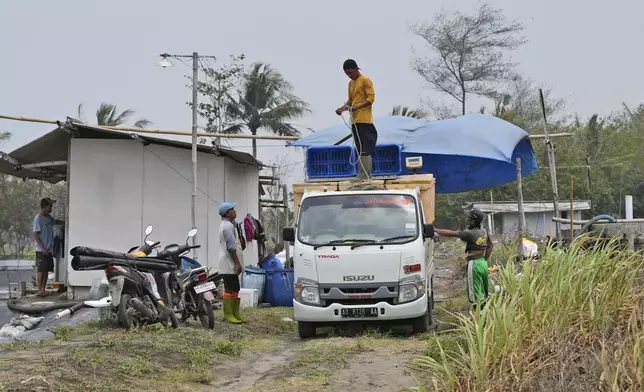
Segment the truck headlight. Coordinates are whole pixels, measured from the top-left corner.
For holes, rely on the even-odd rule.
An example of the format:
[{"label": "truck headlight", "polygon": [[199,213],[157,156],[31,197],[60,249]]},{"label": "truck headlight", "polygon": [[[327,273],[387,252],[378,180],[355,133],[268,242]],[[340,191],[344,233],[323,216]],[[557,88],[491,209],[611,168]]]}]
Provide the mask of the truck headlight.
[{"label": "truck headlight", "polygon": [[408,302],[416,299],[418,295],[418,290],[415,284],[407,284],[405,285],[401,285],[399,291],[399,295],[398,302],[401,303]]},{"label": "truck headlight", "polygon": [[321,305],[318,283],[314,281],[308,279],[300,278],[295,284],[295,291],[294,296],[297,301],[305,304],[314,305]]},{"label": "truck headlight", "polygon": [[423,280],[417,275],[407,277],[401,280],[399,284],[399,292],[398,303],[400,304],[413,301],[421,297],[424,293],[425,289],[425,285]]}]

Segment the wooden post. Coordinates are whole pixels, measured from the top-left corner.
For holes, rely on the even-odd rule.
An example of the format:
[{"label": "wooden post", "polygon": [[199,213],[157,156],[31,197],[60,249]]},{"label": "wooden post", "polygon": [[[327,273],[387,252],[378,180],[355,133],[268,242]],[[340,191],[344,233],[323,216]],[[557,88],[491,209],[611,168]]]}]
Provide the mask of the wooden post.
[{"label": "wooden post", "polygon": [[[287,185],[283,183],[282,188],[283,194],[284,212],[285,214],[284,225],[288,227],[290,223],[289,218],[289,210],[288,206],[289,206]],[[283,245],[284,243],[285,254],[286,258],[285,265],[288,268],[290,261],[290,243],[284,240]]]},{"label": "wooden post", "polygon": [[591,177],[591,172],[590,159],[587,155],[586,160],[586,170],[587,182],[589,198],[590,202],[591,212],[591,216],[596,216],[595,213],[595,208],[593,200],[592,182]]},{"label": "wooden post", "polygon": [[523,204],[522,183],[521,158],[517,158],[516,162],[517,172],[517,179],[518,201],[519,225],[519,239],[517,249],[518,249],[519,261],[522,262],[523,260],[523,239],[525,228],[525,220]]},{"label": "wooden post", "polygon": [[26,297],[26,282],[20,282],[20,298],[22,298]]},{"label": "wooden post", "polygon": [[570,211],[569,215],[570,221],[570,233],[571,245],[574,240],[574,230],[573,226],[574,218],[574,178],[572,175],[570,178],[570,184],[571,188],[570,193]]},{"label": "wooden post", "polygon": [[[540,101],[542,109],[544,134],[544,137],[547,149],[550,173],[552,190],[553,192],[553,203],[555,216],[559,218],[560,216],[559,211],[557,182],[556,167],[554,148],[554,146],[550,138],[547,127],[547,123],[546,112],[542,89],[539,89]],[[556,232],[556,238],[561,240],[561,231],[559,222],[555,222]]]}]

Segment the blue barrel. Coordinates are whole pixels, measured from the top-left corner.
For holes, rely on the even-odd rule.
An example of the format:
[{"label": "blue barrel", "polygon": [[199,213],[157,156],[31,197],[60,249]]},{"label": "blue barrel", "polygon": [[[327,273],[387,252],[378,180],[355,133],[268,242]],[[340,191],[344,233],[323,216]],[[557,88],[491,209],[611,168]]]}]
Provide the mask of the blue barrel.
[{"label": "blue barrel", "polygon": [[274,269],[272,270],[266,270],[265,302],[269,303],[273,306],[293,307],[294,290],[294,273],[293,269]]},{"label": "blue barrel", "polygon": [[254,289],[258,290],[258,300],[260,304],[264,302],[264,295],[266,283],[266,271],[260,268],[249,266],[245,267],[245,268],[242,280],[242,288]]},{"label": "blue barrel", "polygon": [[276,256],[273,254],[271,254],[265,258],[260,264],[260,268],[265,269],[263,270],[283,269],[284,265],[282,261]]}]

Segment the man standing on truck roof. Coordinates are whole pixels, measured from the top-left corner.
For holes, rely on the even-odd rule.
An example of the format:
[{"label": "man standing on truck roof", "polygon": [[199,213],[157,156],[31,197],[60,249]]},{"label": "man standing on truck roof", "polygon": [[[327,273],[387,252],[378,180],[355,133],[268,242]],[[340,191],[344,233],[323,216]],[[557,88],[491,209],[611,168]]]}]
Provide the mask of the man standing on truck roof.
[{"label": "man standing on truck roof", "polygon": [[348,99],[344,105],[336,110],[336,114],[341,115],[345,110],[351,113],[352,134],[359,157],[359,172],[356,179],[361,180],[370,179],[372,171],[372,161],[371,156],[375,149],[377,141],[377,131],[373,123],[372,106],[375,100],[375,91],[371,79],[361,73],[356,61],[348,58],[343,65],[344,72],[351,79],[348,88]]},{"label": "man standing on truck roof", "polygon": [[467,222],[468,228],[464,230],[456,231],[440,229],[435,229],[435,232],[442,236],[449,237],[457,237],[466,243],[466,249],[468,265],[467,272],[467,286],[468,296],[470,303],[483,307],[488,296],[489,290],[489,285],[488,260],[491,254],[493,248],[493,244],[485,229],[480,226],[485,216],[483,212],[478,209],[474,208],[467,212]]},{"label": "man standing on truck roof", "polygon": [[239,276],[242,272],[242,265],[240,260],[241,246],[238,239],[238,233],[235,224],[235,219],[237,215],[235,209],[236,203],[224,202],[219,207],[219,214],[222,219],[219,232],[220,248],[218,268],[224,282],[225,290],[223,297],[224,313],[224,320],[232,324],[239,324],[244,322],[240,317],[240,300],[239,295],[240,287]]}]

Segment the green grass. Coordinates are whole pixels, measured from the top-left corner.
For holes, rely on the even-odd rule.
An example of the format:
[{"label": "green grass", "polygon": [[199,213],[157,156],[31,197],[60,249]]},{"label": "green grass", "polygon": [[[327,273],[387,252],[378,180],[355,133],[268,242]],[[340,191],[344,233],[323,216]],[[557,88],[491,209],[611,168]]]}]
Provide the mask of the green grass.
[{"label": "green grass", "polygon": [[[243,309],[242,316],[250,322],[244,325],[232,326],[221,321],[222,314],[216,314],[217,319],[215,331],[204,329],[197,320],[174,330],[155,325],[128,331],[109,325],[93,322],[81,324],[74,328],[62,326],[51,329],[55,338],[38,343],[20,342],[0,345],[0,355],[13,354],[13,360],[0,362],[0,373],[10,372],[12,366],[28,366],[23,371],[29,372],[29,376],[42,374],[58,390],[80,391],[175,390],[184,390],[214,381],[217,377],[216,366],[241,356],[246,350],[270,350],[283,345],[286,336],[293,336],[296,323],[281,321],[285,317],[292,317],[292,310],[281,308],[264,309]],[[16,384],[8,387],[22,388]]]},{"label": "green grass", "polygon": [[581,390],[592,388],[636,390],[643,385],[644,365],[644,328],[641,323],[644,293],[644,259],[638,255],[614,252],[617,244],[604,250],[594,251],[581,250],[579,241],[566,251],[545,251],[538,262],[523,263],[521,275],[517,274],[513,263],[505,263],[497,278],[503,292],[492,297],[482,312],[453,314],[458,321],[456,329],[448,335],[436,335],[428,354],[414,361],[414,367],[426,372],[427,380],[418,390],[471,391],[500,390],[529,390],[538,384],[547,390]]}]

